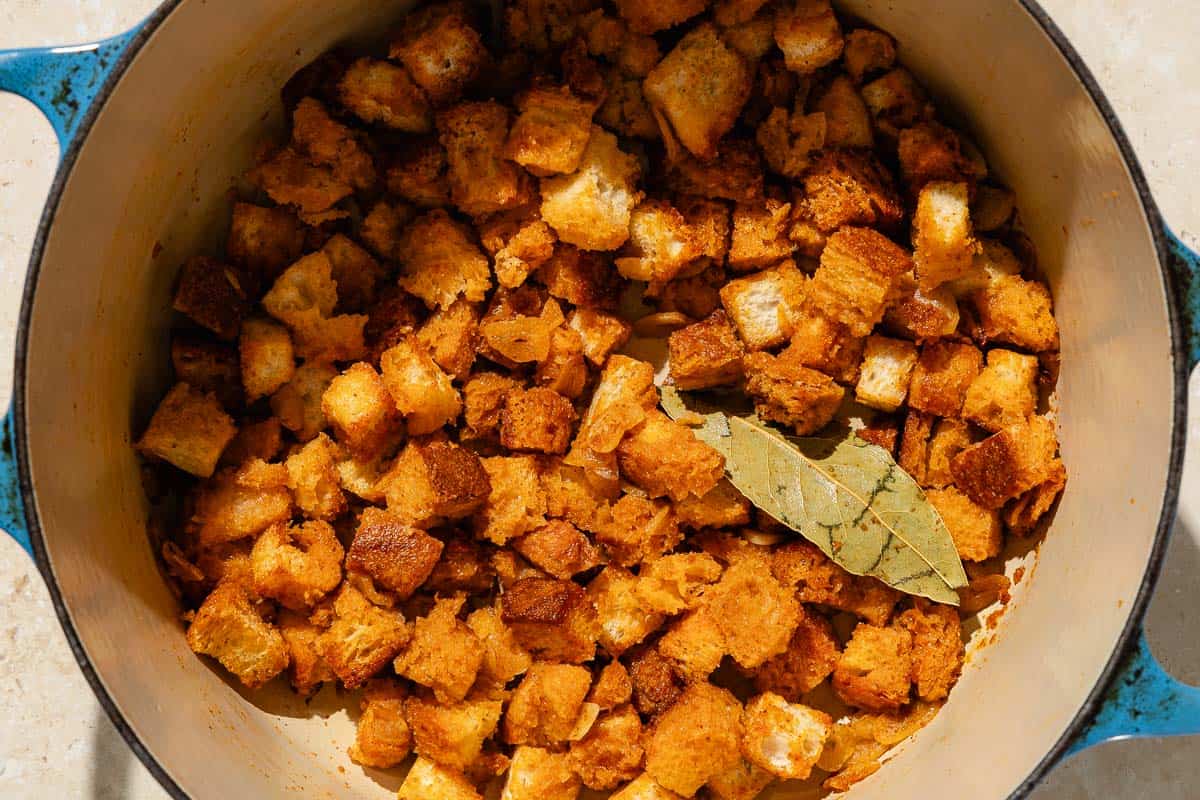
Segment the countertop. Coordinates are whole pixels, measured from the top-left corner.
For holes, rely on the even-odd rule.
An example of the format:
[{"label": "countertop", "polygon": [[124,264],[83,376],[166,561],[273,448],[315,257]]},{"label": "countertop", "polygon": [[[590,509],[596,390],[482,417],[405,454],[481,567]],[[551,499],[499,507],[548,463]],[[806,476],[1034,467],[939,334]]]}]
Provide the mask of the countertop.
[{"label": "countertop", "polygon": [[[0,535],[0,796],[10,799],[60,797],[123,800],[161,800],[168,797],[133,756],[100,709],[71,656],[42,583],[27,555],[6,537]],[[1173,228],[1193,246],[1200,244],[1200,79],[1200,17],[1182,12],[1171,0],[1041,0],[1044,7],[1074,43],[1106,91],[1138,153],[1160,207]],[[53,174],[58,148],[50,127],[30,105],[15,96],[0,94],[0,354],[11,352],[20,289],[39,211]],[[1200,783],[1200,739],[1147,740],[1110,743],[1078,755],[1058,767],[1034,795],[1035,800],[1077,800],[1081,798],[1181,800],[1195,797]],[[1151,645],[1166,666],[1183,679],[1200,684],[1200,640],[1193,622],[1200,597],[1200,462],[1191,457],[1185,472],[1182,508],[1164,573],[1147,619]],[[78,42],[118,33],[147,15],[155,0],[6,0],[0,4],[0,48]],[[1200,381],[1192,380],[1191,455],[1200,443]],[[7,400],[11,362],[6,354],[0,361],[0,400]]]}]

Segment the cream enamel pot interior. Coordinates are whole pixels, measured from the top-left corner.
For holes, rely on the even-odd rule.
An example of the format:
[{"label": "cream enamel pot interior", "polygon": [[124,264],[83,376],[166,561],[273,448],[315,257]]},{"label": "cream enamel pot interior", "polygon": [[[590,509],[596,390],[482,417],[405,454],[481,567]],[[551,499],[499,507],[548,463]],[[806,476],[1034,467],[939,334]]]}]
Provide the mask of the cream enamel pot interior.
[{"label": "cream enamel pot interior", "polygon": [[[307,707],[284,688],[251,695],[187,650],[173,597],[162,580],[147,542],[138,463],[129,445],[165,388],[171,287],[177,267],[189,253],[216,251],[233,187],[262,135],[280,126],[278,90],[290,74],[335,43],[380,31],[406,7],[404,2],[171,0],[134,34],[103,46],[0,53],[0,87],[27,95],[46,110],[63,140],[65,156],[44,215],[26,286],[8,443],[15,443],[21,503],[7,497],[13,531],[27,518],[32,549],[80,665],[124,737],[169,792],[178,797],[394,796],[397,778],[358,768],[345,755],[353,727],[328,689]],[[847,0],[840,7],[896,35],[904,60],[946,105],[962,114],[999,177],[1012,186],[1053,288],[1062,331],[1061,442],[1071,481],[1036,564],[1018,588],[993,644],[973,654],[949,702],[933,723],[903,745],[887,767],[852,790],[857,800],[1020,796],[1065,752],[1115,735],[1200,732],[1198,696],[1163,675],[1140,642],[1139,621],[1159,566],[1174,509],[1182,452],[1184,380],[1192,362],[1185,298],[1193,276],[1182,248],[1165,233],[1134,158],[1109,108],[1078,58],[1038,7],[1016,0],[954,3]]]}]

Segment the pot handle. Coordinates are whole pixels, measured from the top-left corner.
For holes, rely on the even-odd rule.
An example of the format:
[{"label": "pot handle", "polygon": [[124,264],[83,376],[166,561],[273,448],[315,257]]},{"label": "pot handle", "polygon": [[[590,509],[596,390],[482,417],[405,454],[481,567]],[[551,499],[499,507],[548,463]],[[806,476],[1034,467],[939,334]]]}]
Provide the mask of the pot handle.
[{"label": "pot handle", "polygon": [[[118,62],[121,54],[139,30],[140,25],[124,33],[96,42],[69,46],[0,50],[0,91],[19,95],[31,101],[49,120],[58,139],[61,157],[66,153],[93,100]],[[11,409],[3,418],[0,434],[0,525],[28,552],[32,553],[32,545],[24,512],[17,461],[14,420]]]},{"label": "pot handle", "polygon": [[1169,248],[1169,267],[1175,279],[1176,307],[1180,310],[1187,354],[1189,372],[1200,360],[1200,254],[1190,248],[1171,230],[1167,228],[1166,232]]},{"label": "pot handle", "polygon": [[1200,734],[1200,688],[1184,684],[1168,674],[1151,653],[1143,630],[1139,632],[1136,644],[1129,650],[1109,688],[1104,703],[1089,724],[1073,742],[1068,752],[1072,754],[1103,742],[1131,738]]}]

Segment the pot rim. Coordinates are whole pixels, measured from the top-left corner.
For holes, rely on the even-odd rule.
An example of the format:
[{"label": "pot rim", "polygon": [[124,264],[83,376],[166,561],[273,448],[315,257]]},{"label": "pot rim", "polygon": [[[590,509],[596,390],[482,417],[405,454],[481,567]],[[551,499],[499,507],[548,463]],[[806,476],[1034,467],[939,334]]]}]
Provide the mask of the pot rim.
[{"label": "pot rim", "polygon": [[[1009,796],[1008,800],[1024,799],[1068,751],[1071,745],[1102,705],[1124,658],[1137,644],[1142,621],[1162,567],[1178,503],[1187,426],[1187,388],[1189,369],[1177,280],[1171,269],[1166,229],[1135,152],[1117,116],[1088,66],[1037,0],[1016,0],[1041,28],[1067,62],[1099,111],[1118,147],[1134,185],[1153,238],[1166,295],[1172,351],[1174,410],[1167,479],[1154,541],[1138,591],[1118,640],[1095,685],[1056,743]],[[19,487],[36,565],[43,578],[74,658],[111,722],[140,761],[174,800],[191,798],[158,761],[123,716],[86,653],[64,601],[47,554],[32,485],[27,436],[26,361],[30,321],[44,249],[66,185],[84,142],[101,109],[134,59],[160,26],[186,0],[166,0],[148,16],[122,53],[82,119],[57,168],[38,226],[22,293],[14,360],[12,407]]]}]

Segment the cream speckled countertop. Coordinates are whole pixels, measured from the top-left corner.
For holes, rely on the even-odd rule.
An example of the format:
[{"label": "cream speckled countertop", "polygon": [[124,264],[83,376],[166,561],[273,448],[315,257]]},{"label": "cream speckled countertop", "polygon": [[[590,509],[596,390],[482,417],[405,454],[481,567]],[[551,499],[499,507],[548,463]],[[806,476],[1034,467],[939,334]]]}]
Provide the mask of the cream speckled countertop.
[{"label": "cream speckled countertop", "polygon": [[[8,538],[0,535],[0,798],[64,797],[121,800],[163,800],[165,794],[132,755],[99,708],[71,656],[43,586],[28,557]],[[1200,20],[1169,0],[1041,0],[1081,53],[1112,101],[1140,157],[1156,197],[1170,225],[1194,246],[1200,245],[1200,52]],[[7,401],[10,357],[19,293],[38,215],[55,166],[58,149],[49,125],[24,100],[0,93],[0,355],[0,399]],[[1200,739],[1109,743],[1062,764],[1035,794],[1037,800],[1077,800],[1082,798],[1179,800],[1196,797],[1200,780]],[[1193,621],[1200,599],[1200,463],[1191,457],[1185,475],[1180,519],[1161,583],[1147,619],[1151,643],[1161,660],[1180,677],[1200,684],[1200,641]],[[155,0],[3,0],[0,4],[0,48],[84,41],[121,32],[151,11]],[[1200,380],[1192,380],[1191,455],[1200,451]]]}]

